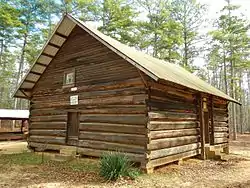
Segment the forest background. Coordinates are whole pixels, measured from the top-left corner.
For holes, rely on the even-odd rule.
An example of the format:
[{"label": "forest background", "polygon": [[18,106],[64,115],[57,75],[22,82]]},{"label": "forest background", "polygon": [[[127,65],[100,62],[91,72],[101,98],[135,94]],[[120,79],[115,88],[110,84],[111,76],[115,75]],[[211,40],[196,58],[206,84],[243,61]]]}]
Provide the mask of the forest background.
[{"label": "forest background", "polygon": [[28,100],[20,99],[14,99],[12,95],[25,74],[33,63],[42,47],[51,34],[55,25],[65,13],[69,13],[119,41],[151,55],[169,62],[178,64],[242,103],[242,105],[230,104],[230,128],[239,132],[250,132],[250,19],[247,15],[247,6],[245,12],[240,6],[229,0],[217,0],[219,5],[223,5],[217,13],[211,13],[211,7],[202,0],[198,1],[192,0],[0,0],[0,108],[28,109]]}]

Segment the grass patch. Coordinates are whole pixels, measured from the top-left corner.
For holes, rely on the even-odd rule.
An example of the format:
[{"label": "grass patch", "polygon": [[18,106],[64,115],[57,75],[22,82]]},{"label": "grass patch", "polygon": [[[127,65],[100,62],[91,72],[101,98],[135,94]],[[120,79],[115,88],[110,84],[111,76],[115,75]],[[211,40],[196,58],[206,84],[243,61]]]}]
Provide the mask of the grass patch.
[{"label": "grass patch", "polygon": [[[24,153],[14,154],[4,154],[0,155],[0,164],[5,165],[3,164],[18,165],[38,165],[42,163],[42,157],[39,155],[34,154],[36,153],[25,152]],[[44,160],[45,161],[49,160],[45,157]]]},{"label": "grass patch", "polygon": [[23,152],[25,153],[11,154],[4,154],[0,155],[0,167],[6,167],[18,165],[20,166],[33,165],[41,165],[45,167],[60,171],[61,170],[71,171],[76,172],[98,172],[99,170],[99,160],[89,159],[87,158],[68,161],[63,161],[63,162],[51,160],[49,156],[44,156],[42,160],[42,155],[40,155],[30,152]]},{"label": "grass patch", "polygon": [[121,177],[130,177],[131,179],[135,179],[136,177],[140,175],[140,173],[137,169],[132,167],[132,163],[131,162],[125,154],[117,152],[107,152],[101,157],[100,166],[100,175],[109,181],[115,181]]}]

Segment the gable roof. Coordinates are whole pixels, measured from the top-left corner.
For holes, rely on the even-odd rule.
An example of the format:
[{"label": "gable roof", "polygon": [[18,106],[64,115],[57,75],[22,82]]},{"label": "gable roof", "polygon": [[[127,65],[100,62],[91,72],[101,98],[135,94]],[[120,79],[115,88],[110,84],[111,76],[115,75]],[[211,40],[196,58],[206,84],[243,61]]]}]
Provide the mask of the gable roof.
[{"label": "gable roof", "polygon": [[88,26],[79,20],[69,15],[65,15],[60,21],[57,26],[49,40],[47,41],[38,57],[24,78],[15,92],[14,97],[27,98],[31,96],[31,91],[49,64],[53,59],[64,43],[76,25],[80,27],[106,46],[133,65],[152,78],[157,81],[162,79],[168,81],[179,84],[192,89],[198,91],[220,97],[233,102],[238,103],[239,102],[207,83],[178,65],[166,62],[162,60],[153,57],[121,43],[114,39],[110,37],[105,35],[99,31]]}]

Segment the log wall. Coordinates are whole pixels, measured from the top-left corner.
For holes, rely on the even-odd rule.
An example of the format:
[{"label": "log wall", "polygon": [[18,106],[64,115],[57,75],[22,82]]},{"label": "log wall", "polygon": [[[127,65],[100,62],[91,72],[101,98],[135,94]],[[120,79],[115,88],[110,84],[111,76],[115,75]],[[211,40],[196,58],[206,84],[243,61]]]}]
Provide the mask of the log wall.
[{"label": "log wall", "polygon": [[214,100],[213,105],[213,112],[214,130],[214,143],[215,145],[228,143],[229,141],[229,134],[228,115],[228,105],[227,101],[220,100],[216,99],[218,100]]},{"label": "log wall", "polygon": [[[60,146],[66,145],[67,129],[67,112],[79,112],[79,130],[78,141],[74,144],[79,146],[78,150],[82,155],[96,156],[100,156],[103,152],[111,150],[118,150],[126,153],[135,161],[142,161],[145,159],[146,147],[146,134],[147,112],[145,101],[148,96],[138,70],[132,65],[111,51],[95,39],[79,28],[77,27],[73,31],[69,38],[44,73],[33,90],[31,102],[31,121],[29,142],[31,146],[39,148],[46,144],[48,149],[60,149]],[[75,68],[77,91],[71,91],[70,88],[63,88],[63,83],[64,71]],[[72,95],[78,95],[79,101],[78,105],[71,106],[69,98]]]},{"label": "log wall", "polygon": [[184,158],[194,156],[200,153],[199,129],[199,125],[197,113],[197,109],[195,99],[195,95],[190,91],[184,91],[183,89],[168,85],[157,83],[149,79],[148,84],[149,95],[149,99],[147,100],[149,121],[147,125],[148,135],[149,140],[147,145],[148,155],[148,164],[146,164],[146,168],[151,168],[158,166]]},{"label": "log wall", "polygon": [[[29,145],[36,148],[60,150],[61,146],[68,145],[67,138],[67,132],[68,112],[77,112],[79,116],[79,130],[76,142],[70,143],[78,147],[78,152],[84,155],[99,156],[106,151],[118,151],[125,152],[131,159],[142,163],[142,167],[151,168],[184,158],[201,154],[200,131],[199,106],[197,106],[197,92],[172,84],[160,81],[156,82],[143,74],[130,64],[78,27],[76,27],[39,80],[32,92],[30,111],[31,111]],[[213,107],[214,136],[215,145],[227,142],[228,134],[227,105],[215,99]],[[71,91],[71,88],[63,87],[64,72],[75,68],[75,82],[76,91]],[[70,105],[70,98],[73,94],[79,96],[78,105]]]}]

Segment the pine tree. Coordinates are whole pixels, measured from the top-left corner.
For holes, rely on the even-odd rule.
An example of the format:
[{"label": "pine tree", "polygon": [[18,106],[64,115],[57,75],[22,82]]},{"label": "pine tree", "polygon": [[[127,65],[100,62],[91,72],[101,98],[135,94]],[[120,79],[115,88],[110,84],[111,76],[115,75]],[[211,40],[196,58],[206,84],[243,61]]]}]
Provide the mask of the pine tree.
[{"label": "pine tree", "polygon": [[198,56],[202,50],[202,48],[197,46],[199,43],[204,40],[204,36],[202,36],[199,32],[200,29],[202,25],[205,20],[204,16],[206,11],[206,6],[202,4],[196,2],[196,0],[173,0],[171,5],[172,7],[171,17],[177,22],[181,24],[182,29],[181,34],[182,32],[181,37],[183,41],[183,44],[180,49],[182,58],[182,62],[181,65],[186,68],[190,70],[192,70],[192,69],[194,58]]}]

